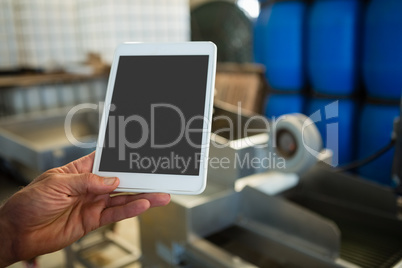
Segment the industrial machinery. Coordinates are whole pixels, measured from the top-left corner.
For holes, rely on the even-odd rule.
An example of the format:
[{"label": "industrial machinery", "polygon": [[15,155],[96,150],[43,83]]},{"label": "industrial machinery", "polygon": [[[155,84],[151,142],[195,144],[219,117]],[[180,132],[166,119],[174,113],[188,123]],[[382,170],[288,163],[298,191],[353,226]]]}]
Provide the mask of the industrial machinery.
[{"label": "industrial machinery", "polygon": [[[267,121],[264,117],[244,112],[232,107],[215,105],[210,154],[210,163],[207,188],[200,196],[173,196],[169,206],[150,210],[140,216],[140,227],[142,256],[140,260],[144,267],[400,267],[402,263],[402,206],[393,190],[361,179],[353,175],[338,172],[328,166],[332,153],[322,148],[321,139],[315,127],[308,118],[301,115],[289,115],[274,122]],[[59,110],[34,114],[27,118],[14,117],[0,121],[0,144],[3,149],[0,153],[3,157],[32,169],[41,170],[70,161],[92,150],[91,148],[76,148],[66,138],[64,126],[66,111]],[[73,137],[88,144],[96,140],[98,115],[94,110],[84,110],[75,114],[71,121]],[[399,176],[400,165],[398,161],[395,165],[395,173]],[[400,159],[400,151],[398,146],[396,158]],[[396,132],[400,133],[400,125],[396,124]],[[50,134],[55,139],[46,139]]]},{"label": "industrial machinery", "polygon": [[[140,216],[142,259],[143,267],[399,267],[402,263],[402,223],[398,217],[398,208],[394,192],[345,173],[337,173],[328,164],[331,157],[329,151],[321,150],[320,137],[315,136],[314,126],[309,124],[308,119],[290,116],[274,129],[269,121],[271,132],[262,131],[266,120],[220,107],[215,107],[210,155],[211,163],[208,176],[208,184],[205,192],[197,196],[172,196],[172,201],[167,207],[151,209]],[[277,164],[263,168],[262,164],[253,166],[250,162],[268,158],[278,160],[282,157],[286,167],[281,169]],[[236,159],[242,159],[246,154],[250,165],[236,166]],[[222,125],[220,118],[230,118],[234,125]],[[221,130],[230,126],[236,130],[233,135]],[[215,164],[226,157],[225,163],[233,163],[229,166]],[[251,126],[254,131],[245,136],[243,130]],[[307,152],[315,154],[315,162],[307,156]],[[316,143],[308,141],[309,134]],[[312,127],[308,133],[307,126]],[[294,162],[295,157],[301,157]]]},{"label": "industrial machinery", "polygon": [[10,162],[14,170],[18,170],[23,180],[28,183],[39,174],[51,168],[63,165],[94,151],[98,132],[98,124],[99,116],[97,111],[92,109],[82,109],[73,114],[70,119],[68,128],[73,139],[90,146],[78,147],[71,143],[66,134],[66,128],[65,128],[67,109],[61,108],[51,110],[33,113],[26,116],[21,116],[17,115],[4,118],[0,121],[0,148],[1,146],[0,156]]}]

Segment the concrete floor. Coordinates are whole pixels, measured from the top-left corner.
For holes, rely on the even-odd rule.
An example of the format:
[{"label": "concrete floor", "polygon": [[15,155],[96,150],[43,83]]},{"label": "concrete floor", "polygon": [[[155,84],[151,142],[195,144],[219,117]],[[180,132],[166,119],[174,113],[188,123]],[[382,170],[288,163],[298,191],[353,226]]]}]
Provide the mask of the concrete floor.
[{"label": "concrete floor", "polygon": [[[124,240],[130,245],[140,250],[139,231],[138,218],[133,218],[116,223],[113,234]],[[87,259],[96,267],[100,267],[107,266],[117,258],[119,258],[126,253],[118,252],[115,246],[106,246],[93,251]],[[38,267],[45,268],[62,268],[66,267],[66,253],[64,249],[53,253],[44,255],[37,258]],[[10,196],[21,188],[21,186],[2,174],[0,174],[0,203],[4,202]],[[19,262],[10,266],[10,268],[26,268],[28,265],[24,262]],[[140,267],[142,266],[138,263],[129,265],[125,267],[136,268]],[[86,267],[76,261],[73,266],[79,268],[81,267]]]}]

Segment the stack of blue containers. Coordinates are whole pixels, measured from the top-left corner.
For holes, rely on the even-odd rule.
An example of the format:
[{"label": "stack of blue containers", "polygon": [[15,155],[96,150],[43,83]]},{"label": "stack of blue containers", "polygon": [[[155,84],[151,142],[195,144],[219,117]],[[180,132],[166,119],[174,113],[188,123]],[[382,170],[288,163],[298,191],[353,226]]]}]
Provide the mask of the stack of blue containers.
[{"label": "stack of blue containers", "polygon": [[[398,116],[402,85],[402,0],[318,0],[310,1],[291,0],[269,2],[263,4],[255,26],[254,52],[256,61],[266,66],[266,78],[272,89],[265,104],[265,116],[276,117],[286,113],[303,112],[308,115],[319,112],[322,117],[316,123],[322,135],[326,147],[334,151],[334,164],[342,165],[371,155],[386,145],[390,141],[394,118]],[[386,185],[392,185],[391,172],[393,151],[358,169],[359,175]]]},{"label": "stack of blue containers", "polygon": [[[362,3],[358,0],[315,0],[310,9],[307,25],[307,72],[314,95],[309,101],[306,112],[307,116],[321,109],[322,120],[316,123],[324,140],[324,145],[334,152],[334,165],[348,163],[355,159],[355,147],[353,143],[355,130],[356,112],[356,102],[353,98],[356,94],[358,79],[358,53]],[[327,114],[327,110],[332,103],[339,105],[337,111],[331,111],[331,118]],[[337,131],[327,132],[327,127],[332,124],[337,124]]]},{"label": "stack of blue containers", "polygon": [[[367,92],[368,100],[362,109],[359,124],[358,154],[359,158],[367,157],[387,145],[391,139],[394,118],[399,115],[399,102],[401,97],[402,83],[402,1],[398,0],[372,0],[368,6],[364,24],[363,53],[363,65],[362,67],[364,84]],[[361,167],[358,171],[360,175],[386,185],[391,185],[394,183],[391,177],[392,161],[394,149],[365,166]]]},{"label": "stack of blue containers", "polygon": [[[279,116],[283,114],[296,112],[310,114],[318,110],[322,110],[321,121],[316,123],[324,139],[325,146],[333,146],[335,164],[350,162],[354,156],[354,151],[351,145],[354,125],[352,119],[355,115],[355,102],[349,98],[355,93],[357,81],[357,53],[359,24],[361,13],[361,3],[357,0],[316,0],[308,10],[306,1],[282,1],[263,6],[255,27],[255,49],[256,61],[266,66],[266,78],[272,90],[265,104],[265,115],[270,118]],[[336,116],[328,117],[324,108],[338,100]],[[308,77],[314,92],[314,98],[305,98],[306,79]],[[326,133],[327,127],[337,121],[339,133]],[[332,141],[339,136],[339,142]]]},{"label": "stack of blue containers", "polygon": [[304,108],[304,99],[301,93],[305,85],[304,62],[304,24],[306,12],[306,4],[300,0],[298,1],[285,1],[263,6],[255,26],[255,48],[256,61],[266,66],[266,78],[272,90],[265,103],[265,115],[269,117],[277,117],[283,114],[292,113],[301,113]]}]

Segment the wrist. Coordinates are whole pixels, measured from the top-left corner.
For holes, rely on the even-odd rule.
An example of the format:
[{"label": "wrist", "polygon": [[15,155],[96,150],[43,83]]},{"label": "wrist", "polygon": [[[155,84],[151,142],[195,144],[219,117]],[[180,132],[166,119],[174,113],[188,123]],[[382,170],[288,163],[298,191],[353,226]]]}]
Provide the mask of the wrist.
[{"label": "wrist", "polygon": [[3,206],[1,207],[0,208],[0,249],[1,247],[0,254],[0,267],[5,267],[12,264],[17,261],[18,261],[15,256],[14,254],[13,247],[13,233],[14,233],[7,219],[7,215],[4,215],[4,206]]}]

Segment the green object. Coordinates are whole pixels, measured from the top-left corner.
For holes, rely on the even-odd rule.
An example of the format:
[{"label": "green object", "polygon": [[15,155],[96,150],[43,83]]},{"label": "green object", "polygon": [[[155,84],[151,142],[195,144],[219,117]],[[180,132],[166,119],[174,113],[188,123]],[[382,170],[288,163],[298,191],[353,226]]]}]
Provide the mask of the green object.
[{"label": "green object", "polygon": [[217,58],[219,62],[235,62],[239,63],[252,62],[253,58],[252,51],[252,40],[253,36],[252,27],[252,23],[242,10],[239,9],[235,4],[222,1],[216,1],[203,4],[196,8],[191,13],[191,35],[192,41],[211,41],[215,43],[218,49]]}]

